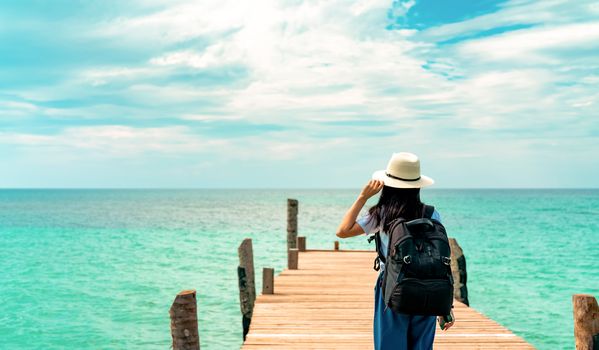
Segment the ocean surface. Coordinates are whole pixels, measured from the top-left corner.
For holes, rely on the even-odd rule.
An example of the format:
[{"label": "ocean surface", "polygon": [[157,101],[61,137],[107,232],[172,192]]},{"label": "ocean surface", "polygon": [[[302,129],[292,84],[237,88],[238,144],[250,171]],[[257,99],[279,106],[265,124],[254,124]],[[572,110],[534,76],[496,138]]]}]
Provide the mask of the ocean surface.
[{"label": "ocean surface", "polygon": [[[0,190],[0,349],[170,349],[170,335],[168,309],[179,290],[194,288],[198,294],[199,324],[202,349],[238,349],[242,338],[236,273],[238,244],[247,236],[253,239],[258,292],[261,288],[261,267],[273,267],[280,272],[286,265],[286,199],[299,199],[299,234],[307,236],[308,248],[332,248],[338,223],[357,195],[359,190],[278,190]],[[599,190],[460,190],[424,189],[421,196],[423,201],[436,206],[448,231],[462,245],[467,261],[469,298],[472,306],[510,329],[540,349],[574,349],[571,295],[577,293],[589,293],[599,297]],[[374,249],[362,236],[343,240],[341,248]],[[366,206],[375,204],[376,196]]]}]

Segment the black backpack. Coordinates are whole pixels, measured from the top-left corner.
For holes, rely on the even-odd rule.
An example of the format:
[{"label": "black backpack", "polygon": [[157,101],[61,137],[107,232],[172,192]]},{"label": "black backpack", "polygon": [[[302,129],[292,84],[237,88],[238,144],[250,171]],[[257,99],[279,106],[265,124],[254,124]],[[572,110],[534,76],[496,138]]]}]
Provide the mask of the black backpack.
[{"label": "black backpack", "polygon": [[382,284],[382,291],[385,305],[398,313],[417,315],[433,315],[438,316],[449,315],[452,307],[453,299],[453,279],[450,264],[450,248],[445,228],[439,221],[431,218],[435,207],[424,205],[422,218],[409,221],[399,218],[392,221],[388,232],[389,238],[388,251],[383,254],[380,250],[380,232],[376,232],[369,240],[375,239],[378,255],[375,261],[374,269],[378,271],[381,261],[385,264],[385,268]]}]

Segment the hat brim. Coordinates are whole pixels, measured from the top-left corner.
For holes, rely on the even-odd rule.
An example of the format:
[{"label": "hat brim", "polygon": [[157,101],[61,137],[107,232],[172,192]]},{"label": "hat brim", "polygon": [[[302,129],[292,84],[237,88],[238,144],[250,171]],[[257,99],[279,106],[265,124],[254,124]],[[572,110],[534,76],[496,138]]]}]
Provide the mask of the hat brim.
[{"label": "hat brim", "polygon": [[373,173],[372,179],[379,180],[383,181],[386,186],[397,188],[421,188],[429,186],[435,183],[432,178],[422,175],[419,180],[413,181],[408,181],[392,178],[386,175],[386,170],[380,170]]}]

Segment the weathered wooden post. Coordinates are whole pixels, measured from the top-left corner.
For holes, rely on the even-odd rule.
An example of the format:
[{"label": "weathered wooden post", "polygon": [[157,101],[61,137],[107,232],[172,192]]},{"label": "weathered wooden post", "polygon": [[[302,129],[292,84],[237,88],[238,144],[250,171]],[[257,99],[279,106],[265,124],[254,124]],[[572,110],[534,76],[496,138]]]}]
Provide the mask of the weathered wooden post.
[{"label": "weathered wooden post", "polygon": [[288,250],[288,269],[292,270],[297,269],[298,269],[298,249],[296,248],[292,248]]},{"label": "weathered wooden post", "polygon": [[251,302],[251,294],[249,290],[247,277],[246,268],[238,266],[238,282],[239,288],[240,308],[242,316],[243,341],[245,341],[247,333],[249,332],[249,328],[251,321],[253,306]]},{"label": "weathered wooden post", "polygon": [[252,241],[249,237],[243,240],[238,249],[239,261],[238,276],[240,299],[240,307],[242,315],[243,339],[245,340],[247,333],[248,333],[254,306],[256,296],[253,257]]},{"label": "weathered wooden post", "polygon": [[597,301],[594,296],[586,294],[576,294],[572,296],[574,322],[575,350],[599,350],[599,307]]},{"label": "weathered wooden post", "polygon": [[297,220],[298,212],[298,200],[294,199],[288,199],[287,202],[287,249],[296,248],[296,240],[298,229],[298,218]]},{"label": "weathered wooden post", "polygon": [[466,262],[465,257],[461,248],[455,238],[449,238],[450,247],[451,251],[451,265],[452,273],[454,281],[454,298],[459,301],[469,306],[468,294],[467,289],[467,279]]},{"label": "weathered wooden post", "polygon": [[200,342],[198,328],[196,290],[184,290],[177,294],[173,302],[169,311],[171,322],[172,350],[200,350]]},{"label": "weathered wooden post", "polygon": [[306,237],[304,236],[298,236],[297,238],[297,242],[296,244],[298,251],[302,252],[306,251]]},{"label": "weathered wooden post", "polygon": [[334,241],[334,250],[337,251],[339,250],[339,241]]},{"label": "weathered wooden post", "polygon": [[274,269],[272,268],[263,268],[263,283],[262,294],[274,294]]}]

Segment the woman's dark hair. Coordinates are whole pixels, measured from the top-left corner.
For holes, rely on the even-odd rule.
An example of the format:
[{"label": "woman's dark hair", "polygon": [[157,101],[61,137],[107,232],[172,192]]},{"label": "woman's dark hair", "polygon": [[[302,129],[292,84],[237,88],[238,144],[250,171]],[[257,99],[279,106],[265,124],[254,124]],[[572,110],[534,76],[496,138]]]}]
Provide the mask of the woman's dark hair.
[{"label": "woman's dark hair", "polygon": [[407,221],[422,217],[423,204],[420,199],[420,188],[397,188],[384,186],[381,192],[378,203],[369,209],[370,220],[375,220],[375,227],[379,225],[384,217],[384,227],[381,228],[383,232],[388,232],[390,222],[394,219],[400,217],[405,218]]}]

